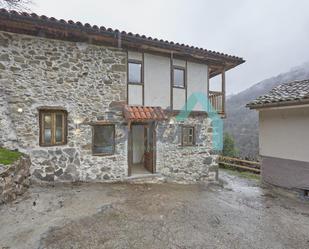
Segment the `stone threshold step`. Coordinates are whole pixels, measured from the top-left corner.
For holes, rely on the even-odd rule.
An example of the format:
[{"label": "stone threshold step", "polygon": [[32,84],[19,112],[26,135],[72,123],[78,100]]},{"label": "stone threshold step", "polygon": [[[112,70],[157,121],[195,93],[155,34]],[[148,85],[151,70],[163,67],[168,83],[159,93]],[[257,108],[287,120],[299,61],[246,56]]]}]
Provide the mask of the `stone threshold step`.
[{"label": "stone threshold step", "polygon": [[128,177],[124,178],[123,181],[126,182],[139,182],[144,183],[150,182],[148,183],[157,182],[163,182],[165,181],[165,177],[160,174],[156,173],[157,174],[138,174]]},{"label": "stone threshold step", "polygon": [[150,178],[163,177],[162,174],[157,173],[153,174],[149,173],[150,174],[146,173],[148,174],[137,174],[126,177],[123,179],[126,180],[137,179]]}]

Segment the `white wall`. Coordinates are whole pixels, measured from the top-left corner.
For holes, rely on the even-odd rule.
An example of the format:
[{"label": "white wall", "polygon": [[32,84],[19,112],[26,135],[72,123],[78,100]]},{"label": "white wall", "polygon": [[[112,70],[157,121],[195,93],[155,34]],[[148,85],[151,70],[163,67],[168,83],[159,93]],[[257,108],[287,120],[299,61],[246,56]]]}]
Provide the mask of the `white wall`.
[{"label": "white wall", "polygon": [[185,89],[175,88],[173,88],[173,109],[176,110],[181,110],[184,106],[186,102],[186,100]]},{"label": "white wall", "polygon": [[170,58],[166,57],[148,54],[144,53],[144,75],[145,87],[145,102],[144,102],[146,106],[160,106],[166,109],[170,104],[170,77],[171,73],[170,64]]},{"label": "white wall", "polygon": [[[160,106],[165,109],[165,108],[170,107],[171,101],[170,97],[171,85],[171,58],[163,56],[149,54],[137,52],[128,51],[128,59],[131,59],[143,61],[144,71],[144,106]],[[187,65],[187,97],[189,98],[192,93],[201,92],[207,96],[208,72],[208,66],[204,64],[189,62],[188,60]],[[129,85],[128,92],[128,103],[132,105],[142,105],[142,86],[136,85]],[[186,94],[185,89],[172,88],[173,98],[173,110],[180,110],[186,104]],[[173,58],[173,65],[177,66],[186,67],[186,62],[187,61]],[[202,106],[198,104],[194,109],[195,110],[203,111]]]},{"label": "white wall", "polygon": [[143,89],[141,85],[135,85],[129,84],[128,89],[129,92],[128,97],[128,103],[131,105],[141,105],[143,104],[142,99],[142,93]]},{"label": "white wall", "polygon": [[259,133],[260,155],[301,161],[309,162],[309,107],[304,107],[300,108],[292,108],[268,110],[261,110],[259,114]]},{"label": "white wall", "polygon": [[[187,65],[187,98],[189,99],[192,93],[203,93],[207,96],[208,73],[208,69],[207,65],[190,62],[188,62]],[[205,111],[200,104],[197,104],[194,109],[194,110],[199,111]]]},{"label": "white wall", "polygon": [[128,59],[130,59],[142,61],[143,57],[142,59],[142,53],[134,51],[128,51]]},{"label": "white wall", "polygon": [[173,65],[176,66],[185,67],[186,65],[186,61],[185,60],[175,59],[174,57],[173,61]]},{"label": "white wall", "polygon": [[132,126],[133,136],[133,163],[141,163],[143,162],[144,146],[144,126],[142,125],[134,125]]}]

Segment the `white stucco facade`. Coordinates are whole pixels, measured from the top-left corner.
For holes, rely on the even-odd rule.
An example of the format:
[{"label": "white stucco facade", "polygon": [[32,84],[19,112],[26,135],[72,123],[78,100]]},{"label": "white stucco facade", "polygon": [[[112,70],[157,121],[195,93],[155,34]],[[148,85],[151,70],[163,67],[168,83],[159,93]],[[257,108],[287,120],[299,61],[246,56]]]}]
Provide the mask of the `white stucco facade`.
[{"label": "white stucco facade", "polygon": [[170,104],[170,58],[156,55],[146,54],[145,52],[144,57],[144,84],[145,98],[144,102],[146,106],[160,106],[163,108],[167,108]]},{"label": "white stucco facade", "polygon": [[303,107],[299,107],[275,109],[261,109],[259,112],[259,131],[260,155],[265,156],[286,159],[309,162],[309,106],[305,106]]},{"label": "white stucco facade", "polygon": [[143,87],[139,85],[129,85],[128,88],[128,103],[132,105],[143,105]]},{"label": "white stucco facade", "polygon": [[135,125],[133,126],[132,127],[133,145],[133,163],[141,163],[143,162],[144,148],[144,126],[142,125]]},{"label": "white stucco facade", "polygon": [[[187,89],[188,87],[187,94],[188,98],[194,93],[204,93],[207,97],[207,93],[208,77],[208,69],[207,65],[190,62],[188,62],[187,65],[187,74],[188,74],[187,78],[188,84]],[[197,104],[194,108],[193,110],[196,111],[205,111],[200,104]]]},{"label": "white stucco facade", "polygon": [[[170,57],[145,53],[128,51],[128,60],[140,61],[142,64],[143,76],[143,80],[142,84],[128,84],[128,103],[132,105],[159,106],[165,109],[167,109],[173,106],[172,110],[181,110],[185,105],[188,98],[195,92],[203,93],[207,96],[208,83],[209,83],[208,67],[206,64],[198,63]],[[172,66],[175,66],[184,68],[186,76],[186,87],[180,88],[171,87],[172,82]],[[196,105],[193,111],[204,111],[200,105]],[[143,101],[143,95],[144,97],[144,104]]]}]

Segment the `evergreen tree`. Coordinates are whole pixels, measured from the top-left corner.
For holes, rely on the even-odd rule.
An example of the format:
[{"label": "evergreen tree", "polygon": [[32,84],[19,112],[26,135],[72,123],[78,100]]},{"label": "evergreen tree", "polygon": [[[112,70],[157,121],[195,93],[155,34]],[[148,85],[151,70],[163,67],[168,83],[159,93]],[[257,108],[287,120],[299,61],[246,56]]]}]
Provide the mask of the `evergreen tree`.
[{"label": "evergreen tree", "polygon": [[224,133],[223,145],[223,149],[222,154],[223,156],[232,157],[238,157],[239,153],[238,149],[235,146],[234,138],[228,133]]}]

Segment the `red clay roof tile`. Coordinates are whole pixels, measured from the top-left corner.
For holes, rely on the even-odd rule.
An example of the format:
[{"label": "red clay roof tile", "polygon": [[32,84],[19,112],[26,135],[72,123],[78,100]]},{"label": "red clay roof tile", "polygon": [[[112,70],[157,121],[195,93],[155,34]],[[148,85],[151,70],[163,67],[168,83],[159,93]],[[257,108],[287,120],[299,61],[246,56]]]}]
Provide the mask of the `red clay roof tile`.
[{"label": "red clay roof tile", "polygon": [[160,107],[155,107],[135,106],[131,106],[125,105],[123,111],[124,116],[127,121],[153,121],[166,120],[167,118],[162,108]]}]

